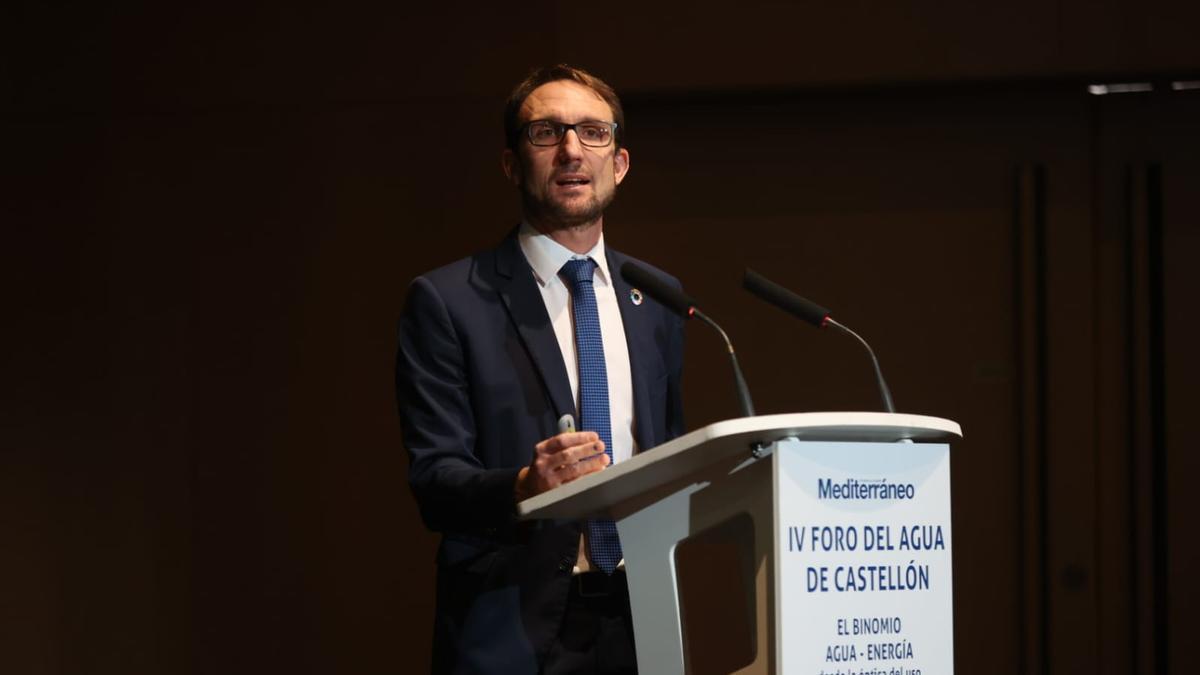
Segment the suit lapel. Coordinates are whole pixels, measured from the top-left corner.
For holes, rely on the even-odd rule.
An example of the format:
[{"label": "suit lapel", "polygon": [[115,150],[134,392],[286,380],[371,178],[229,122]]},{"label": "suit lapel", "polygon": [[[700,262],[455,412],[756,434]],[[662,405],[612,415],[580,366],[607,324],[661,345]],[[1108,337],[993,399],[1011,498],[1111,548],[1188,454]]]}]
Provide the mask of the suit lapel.
[{"label": "suit lapel", "polygon": [[558,342],[532,271],[522,254],[515,230],[497,249],[496,270],[501,280],[499,291],[511,318],[548,392],[557,417],[568,413],[577,417],[569,379]]},{"label": "suit lapel", "polygon": [[634,409],[634,434],[639,450],[647,450],[655,445],[649,397],[649,374],[656,371],[647,360],[655,358],[659,351],[654,346],[652,314],[644,305],[633,305],[631,298],[631,287],[620,274],[620,267],[628,258],[608,247],[605,254],[610,266],[609,277],[612,281],[624,327],[629,357]]}]

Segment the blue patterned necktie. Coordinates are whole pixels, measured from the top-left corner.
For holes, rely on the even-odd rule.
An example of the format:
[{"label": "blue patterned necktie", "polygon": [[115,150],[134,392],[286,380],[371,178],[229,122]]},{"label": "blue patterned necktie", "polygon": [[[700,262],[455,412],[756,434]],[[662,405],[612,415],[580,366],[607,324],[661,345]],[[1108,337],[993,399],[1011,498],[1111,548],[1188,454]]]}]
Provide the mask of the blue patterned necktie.
[{"label": "blue patterned necktie", "polygon": [[[569,281],[573,302],[573,312],[579,376],[580,430],[596,432],[604,443],[606,453],[612,461],[612,438],[607,375],[601,329],[593,280],[596,263],[590,259],[572,259],[565,264],[560,273]],[[611,574],[623,556],[615,524],[611,519],[589,519],[586,524],[589,555],[593,563],[607,574]]]}]

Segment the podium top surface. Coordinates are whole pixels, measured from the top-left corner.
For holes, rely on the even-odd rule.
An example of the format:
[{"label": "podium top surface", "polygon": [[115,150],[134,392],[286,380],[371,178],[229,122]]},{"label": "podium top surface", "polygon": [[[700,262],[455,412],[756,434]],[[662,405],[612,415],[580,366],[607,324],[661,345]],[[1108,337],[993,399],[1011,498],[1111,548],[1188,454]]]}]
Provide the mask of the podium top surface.
[{"label": "podium top surface", "polygon": [[522,519],[549,518],[580,518],[602,513],[608,508],[739,453],[750,457],[750,447],[755,443],[769,444],[785,438],[796,438],[803,441],[892,442],[907,440],[922,442],[943,442],[962,435],[960,426],[951,420],[919,415],[866,412],[820,412],[766,415],[720,421],[695,430],[657,447],[642,451],[625,461],[520,502],[516,507]]}]

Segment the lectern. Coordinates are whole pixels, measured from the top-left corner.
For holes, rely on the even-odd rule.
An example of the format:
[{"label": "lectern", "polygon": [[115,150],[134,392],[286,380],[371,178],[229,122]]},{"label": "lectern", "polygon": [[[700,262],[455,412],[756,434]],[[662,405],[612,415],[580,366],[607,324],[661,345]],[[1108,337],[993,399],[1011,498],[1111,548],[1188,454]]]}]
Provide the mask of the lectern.
[{"label": "lectern", "polygon": [[517,512],[525,519],[573,519],[605,515],[617,521],[630,593],[639,671],[647,675],[717,672],[910,675],[953,672],[949,440],[962,435],[958,424],[941,418],[903,414],[840,412],[754,416],[714,423],[590,475],[519,503]]}]

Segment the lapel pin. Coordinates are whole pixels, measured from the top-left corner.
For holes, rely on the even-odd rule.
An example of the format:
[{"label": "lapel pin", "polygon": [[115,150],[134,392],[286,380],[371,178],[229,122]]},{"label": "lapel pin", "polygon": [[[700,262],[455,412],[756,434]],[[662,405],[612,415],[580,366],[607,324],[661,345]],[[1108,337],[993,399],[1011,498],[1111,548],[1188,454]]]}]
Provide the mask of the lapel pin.
[{"label": "lapel pin", "polygon": [[636,288],[632,288],[630,292],[630,298],[632,302],[635,306],[641,305],[643,301],[644,297],[640,290]]}]

